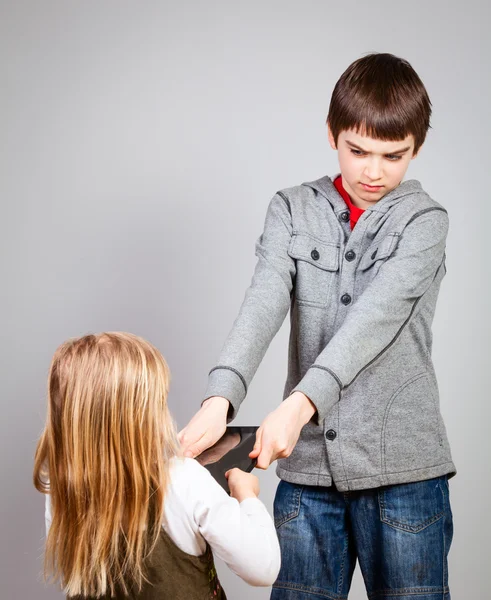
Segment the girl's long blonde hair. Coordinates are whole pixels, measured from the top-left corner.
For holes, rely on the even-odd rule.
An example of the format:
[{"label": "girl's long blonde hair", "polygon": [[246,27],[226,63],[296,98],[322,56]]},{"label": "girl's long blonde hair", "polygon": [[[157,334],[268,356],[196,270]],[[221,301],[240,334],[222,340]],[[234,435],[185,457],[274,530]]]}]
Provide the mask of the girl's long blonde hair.
[{"label": "girl's long blonde hair", "polygon": [[51,495],[52,521],[46,543],[45,572],[60,580],[67,596],[88,596],[115,595],[117,589],[126,594],[132,589],[140,589],[145,579],[144,561],[157,543],[162,523],[164,497],[169,477],[169,460],[179,453],[176,431],[167,406],[169,370],[161,354],[147,341],[129,333],[103,333],[70,340],[58,347],[49,371],[47,421],[36,451],[33,483],[40,492]]}]

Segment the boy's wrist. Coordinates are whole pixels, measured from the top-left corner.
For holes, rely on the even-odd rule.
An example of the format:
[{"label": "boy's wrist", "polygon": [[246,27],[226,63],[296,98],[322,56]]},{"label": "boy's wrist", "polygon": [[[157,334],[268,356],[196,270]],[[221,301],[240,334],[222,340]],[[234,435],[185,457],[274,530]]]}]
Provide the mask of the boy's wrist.
[{"label": "boy's wrist", "polygon": [[206,406],[211,405],[221,408],[227,413],[228,409],[229,409],[230,403],[226,398],[219,396],[214,396],[206,399],[202,402],[202,406]]},{"label": "boy's wrist", "polygon": [[308,423],[317,410],[315,406],[311,400],[303,393],[299,391],[295,391],[289,396],[298,408],[300,418],[303,424]]}]

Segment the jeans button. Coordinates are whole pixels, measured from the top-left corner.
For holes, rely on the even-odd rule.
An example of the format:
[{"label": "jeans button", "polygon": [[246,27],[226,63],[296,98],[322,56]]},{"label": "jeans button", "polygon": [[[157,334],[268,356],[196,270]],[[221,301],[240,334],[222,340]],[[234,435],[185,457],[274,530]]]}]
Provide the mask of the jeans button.
[{"label": "jeans button", "polygon": [[352,299],[350,295],[348,294],[343,294],[341,297],[341,301],[343,305],[348,305],[351,303]]},{"label": "jeans button", "polygon": [[342,213],[341,212],[339,219],[344,222],[348,222],[350,217],[349,214],[350,213],[346,211]]},{"label": "jeans button", "polygon": [[351,261],[353,261],[356,257],[356,255],[354,251],[353,250],[349,250],[345,255],[346,260]]},{"label": "jeans button", "polygon": [[314,248],[311,253],[311,258],[315,261],[317,261],[320,257],[320,255],[318,251]]},{"label": "jeans button", "polygon": [[329,429],[326,433],[325,435],[326,437],[329,441],[333,441],[336,438],[337,434],[335,430]]}]

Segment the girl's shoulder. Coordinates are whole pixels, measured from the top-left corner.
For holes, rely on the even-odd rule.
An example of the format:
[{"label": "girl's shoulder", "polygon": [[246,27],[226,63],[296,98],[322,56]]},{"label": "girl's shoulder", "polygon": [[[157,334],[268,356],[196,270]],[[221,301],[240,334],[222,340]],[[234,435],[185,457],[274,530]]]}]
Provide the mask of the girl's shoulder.
[{"label": "girl's shoulder", "polygon": [[175,457],[171,460],[170,471],[170,487],[175,494],[188,499],[195,498],[199,498],[203,499],[210,494],[214,496],[218,495],[222,495],[228,496],[221,486],[217,483],[208,470],[192,458],[185,458]]},{"label": "girl's shoulder", "polygon": [[204,476],[209,475],[209,472],[193,458],[174,456],[170,462],[170,475],[172,479],[186,478],[190,475]]}]

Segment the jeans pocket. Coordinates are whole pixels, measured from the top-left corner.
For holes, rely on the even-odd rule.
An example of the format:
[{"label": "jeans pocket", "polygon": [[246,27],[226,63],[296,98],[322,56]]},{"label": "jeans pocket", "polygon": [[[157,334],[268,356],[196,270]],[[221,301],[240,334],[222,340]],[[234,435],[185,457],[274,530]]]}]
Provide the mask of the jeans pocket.
[{"label": "jeans pocket", "polygon": [[412,533],[418,533],[440,519],[445,514],[448,502],[448,486],[446,481],[447,477],[445,476],[424,481],[393,485],[383,488],[379,492],[380,519],[384,523],[395,528]]},{"label": "jeans pocket", "polygon": [[274,519],[275,527],[278,528],[285,523],[297,517],[300,511],[301,497],[303,489],[302,485],[289,483],[281,480],[277,488],[274,501]]}]

